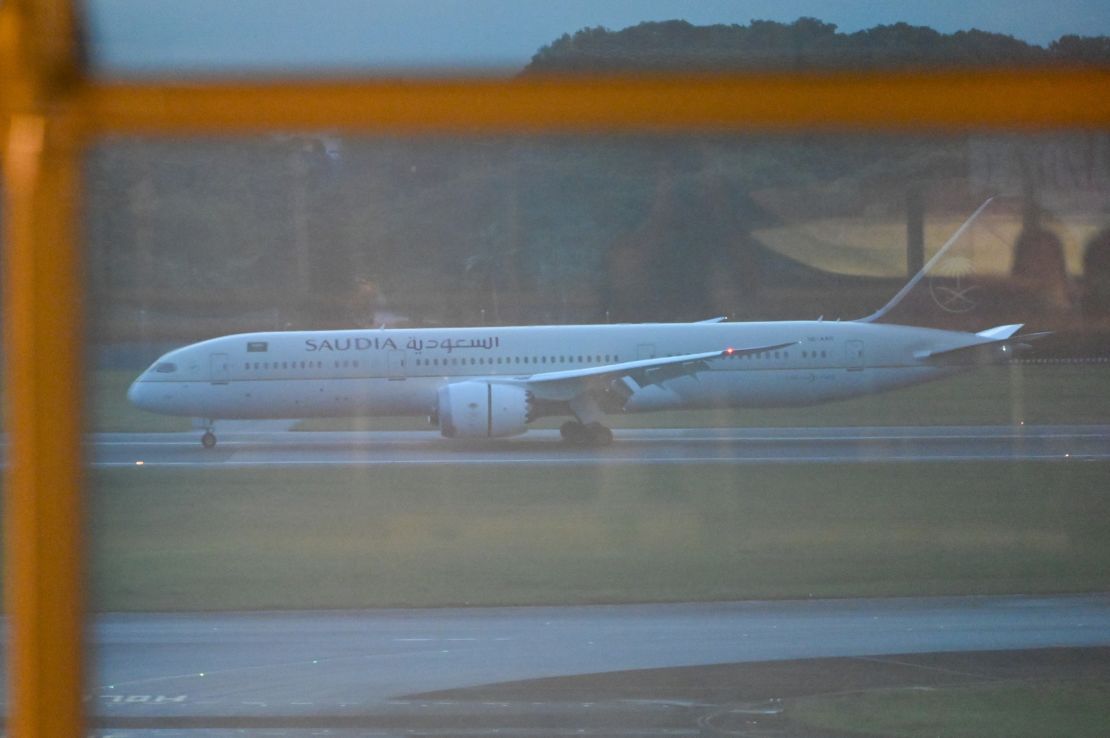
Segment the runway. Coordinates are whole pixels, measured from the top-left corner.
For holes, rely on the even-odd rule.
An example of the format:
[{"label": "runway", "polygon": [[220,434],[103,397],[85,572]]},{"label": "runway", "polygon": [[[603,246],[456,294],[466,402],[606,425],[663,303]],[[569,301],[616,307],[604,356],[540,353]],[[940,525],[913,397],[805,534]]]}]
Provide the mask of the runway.
[{"label": "runway", "polygon": [[[636,698],[635,676],[620,676],[621,696],[593,685],[587,699],[563,682],[519,689],[520,680],[621,671],[842,656],[864,657],[858,664],[907,661],[865,658],[888,654],[1110,645],[1110,594],[1080,596],[801,601],[654,605],[216,614],[121,614],[98,617],[92,630],[97,674],[89,705],[104,736],[237,735],[243,725],[265,735],[591,735],[711,735],[696,723],[721,706],[683,698],[679,677]],[[510,682],[471,693],[442,692]]]},{"label": "runway", "polygon": [[195,467],[446,464],[527,465],[742,463],[787,463],[1024,460],[1101,460],[1110,458],[1110,425],[1080,426],[1001,426],[666,429],[617,429],[615,443],[605,448],[574,448],[560,442],[557,430],[536,430],[518,438],[462,442],[442,438],[434,431],[365,432],[221,431],[219,446],[208,451],[200,446],[199,433],[107,434],[91,435],[91,460],[98,467],[145,465]]}]

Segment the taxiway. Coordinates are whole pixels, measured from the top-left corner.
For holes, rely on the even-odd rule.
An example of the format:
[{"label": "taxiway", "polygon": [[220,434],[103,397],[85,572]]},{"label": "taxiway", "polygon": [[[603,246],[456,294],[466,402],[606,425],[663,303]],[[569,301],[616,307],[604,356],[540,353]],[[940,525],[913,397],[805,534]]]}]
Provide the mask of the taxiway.
[{"label": "taxiway", "polygon": [[558,712],[581,735],[598,714],[620,710],[626,734],[677,729],[660,715],[668,699],[576,701],[572,708],[560,701],[560,690],[532,691],[528,700],[489,697],[462,699],[427,693],[524,680],[610,672],[829,657],[1110,645],[1110,594],[1080,596],[843,600],[606,606],[207,614],[120,614],[97,617],[92,630],[96,669],[90,705],[100,724],[117,736],[167,735],[153,730],[177,729],[180,735],[234,735],[233,726],[265,727],[274,735],[314,735],[309,730],[359,728],[350,735],[426,735],[431,723],[455,730],[480,717],[484,735]]}]

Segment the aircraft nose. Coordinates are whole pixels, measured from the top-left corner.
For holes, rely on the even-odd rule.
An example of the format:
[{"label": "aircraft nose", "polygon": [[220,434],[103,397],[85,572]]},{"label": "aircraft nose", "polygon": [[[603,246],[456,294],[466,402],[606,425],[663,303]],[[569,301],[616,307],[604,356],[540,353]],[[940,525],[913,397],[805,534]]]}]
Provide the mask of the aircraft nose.
[{"label": "aircraft nose", "polygon": [[145,401],[145,392],[140,379],[136,379],[130,386],[127,392],[127,397],[130,403],[140,408],[144,407]]}]

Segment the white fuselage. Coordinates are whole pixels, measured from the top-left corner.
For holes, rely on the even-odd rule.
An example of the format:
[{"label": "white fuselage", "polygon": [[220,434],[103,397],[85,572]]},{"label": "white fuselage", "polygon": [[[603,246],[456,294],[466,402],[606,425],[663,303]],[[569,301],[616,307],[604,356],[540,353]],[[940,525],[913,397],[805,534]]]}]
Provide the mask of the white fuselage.
[{"label": "white fuselage", "polygon": [[627,412],[714,407],[764,407],[806,405],[882,391],[947,376],[961,367],[920,360],[922,353],[969,346],[981,341],[977,334],[862,322],[797,321],[791,322],[596,325],[274,332],[224,336],[180,348],[163,356],[134,382],[128,396],[135,405],[155,412],[210,419],[297,418],[323,416],[428,415],[436,412],[437,392],[446,384],[470,381],[523,383],[545,373],[626,363],[640,359],[789,343],[779,350],[710,358],[694,372],[637,385],[632,383],[620,409]]}]

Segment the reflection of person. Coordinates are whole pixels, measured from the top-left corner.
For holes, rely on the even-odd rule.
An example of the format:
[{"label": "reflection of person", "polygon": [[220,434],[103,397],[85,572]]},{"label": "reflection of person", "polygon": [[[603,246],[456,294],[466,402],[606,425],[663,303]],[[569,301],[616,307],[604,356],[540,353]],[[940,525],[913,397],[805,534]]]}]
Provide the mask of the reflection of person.
[{"label": "reflection of person", "polygon": [[1084,256],[1084,285],[1082,303],[1084,317],[1098,319],[1110,319],[1110,228],[1105,228],[1089,239]]},{"label": "reflection of person", "polygon": [[356,281],[356,286],[352,293],[349,303],[350,318],[352,319],[352,324],[361,327],[375,327],[375,311],[380,301],[380,296],[375,282],[365,277],[359,277]]},{"label": "reflection of person", "polygon": [[1053,309],[1065,309],[1070,307],[1067,279],[1062,243],[1054,233],[1040,226],[1026,226],[1015,241],[1012,275],[1029,296],[1038,298],[1043,307]]}]

